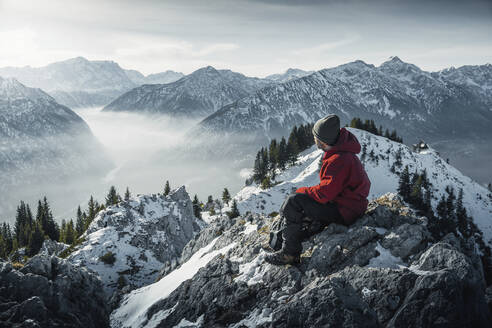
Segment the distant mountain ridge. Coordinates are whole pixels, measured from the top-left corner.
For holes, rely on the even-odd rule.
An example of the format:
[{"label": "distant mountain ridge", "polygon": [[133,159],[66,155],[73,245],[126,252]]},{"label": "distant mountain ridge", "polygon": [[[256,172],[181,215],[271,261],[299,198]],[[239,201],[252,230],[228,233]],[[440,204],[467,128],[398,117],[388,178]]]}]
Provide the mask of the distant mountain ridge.
[{"label": "distant mountain ridge", "polygon": [[115,61],[99,60],[88,60],[82,56],[77,57],[57,62],[41,67],[6,67],[0,68],[0,76],[7,77],[14,77],[23,84],[30,87],[40,88],[52,95],[58,102],[72,108],[104,105],[125,92],[141,84],[148,83],[167,83],[179,78],[183,74],[170,71],[150,75],[146,77],[136,70],[124,70]]},{"label": "distant mountain ridge", "polygon": [[274,74],[266,76],[265,79],[268,79],[279,83],[286,82],[290,80],[303,77],[313,73],[315,71],[305,71],[300,69],[292,68],[288,68],[287,71],[281,74]]},{"label": "distant mountain ridge", "polygon": [[0,77],[0,135],[10,138],[18,138],[26,136],[31,137],[42,137],[64,133],[69,133],[74,132],[84,134],[90,134],[90,130],[86,123],[80,117],[67,107],[59,104],[49,95],[40,89],[36,88],[29,88],[22,84],[14,78],[5,78]]},{"label": "distant mountain ridge", "polygon": [[[310,75],[283,83],[269,86],[249,96],[227,105],[200,123],[200,129],[214,133],[255,131],[266,136],[278,136],[297,124],[313,122],[329,113],[337,113],[345,123],[355,116],[365,119],[373,119],[384,126],[396,126],[403,138],[413,135],[425,137],[457,136],[461,133],[477,136],[482,132],[489,133],[488,127],[492,119],[492,91],[488,77],[492,77],[492,65],[470,66],[452,70],[430,73],[421,70],[415,65],[404,63],[396,56],[377,67],[359,60],[332,68],[321,70]],[[470,125],[474,125],[474,132],[469,129]],[[461,73],[467,69],[466,77]]]},{"label": "distant mountain ridge", "polygon": [[271,80],[247,77],[242,74],[226,70],[218,70],[210,66],[199,69],[175,82],[166,84],[144,85],[131,90],[104,107],[103,111],[127,111],[164,114],[189,117],[205,117],[225,105],[249,95],[263,87],[271,84]]},{"label": "distant mountain ridge", "polygon": [[[0,200],[0,216],[6,210],[17,203],[18,199],[12,200],[9,196],[16,197],[14,191],[25,189],[26,185],[35,185],[40,181],[63,181],[68,176],[82,176],[86,179],[89,174],[103,174],[112,167],[112,163],[107,156],[102,146],[93,135],[89,127],[82,118],[67,107],[57,103],[54,98],[39,89],[27,87],[13,78],[0,78],[0,172],[0,191],[6,195]],[[29,192],[25,190],[24,195]]]},{"label": "distant mountain ridge", "polygon": [[164,72],[152,74],[145,76],[141,73],[135,70],[124,70],[129,78],[137,85],[150,84],[162,84],[171,83],[179,79],[185,75],[179,72],[171,71],[173,70],[168,70]]}]

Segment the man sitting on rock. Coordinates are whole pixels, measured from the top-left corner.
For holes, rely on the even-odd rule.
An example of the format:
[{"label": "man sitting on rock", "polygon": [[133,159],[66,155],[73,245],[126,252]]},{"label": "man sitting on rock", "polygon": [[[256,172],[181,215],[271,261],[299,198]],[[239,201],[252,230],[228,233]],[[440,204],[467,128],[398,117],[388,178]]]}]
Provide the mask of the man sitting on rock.
[{"label": "man sitting on rock", "polygon": [[356,154],[360,152],[361,147],[356,137],[345,128],[340,128],[340,121],[337,115],[331,114],[317,121],[312,130],[317,147],[325,152],[322,161],[322,166],[319,173],[320,183],[314,186],[299,188],[285,200],[280,209],[280,214],[284,221],[284,227],[282,231],[283,240],[281,249],[266,255],[265,261],[272,264],[278,265],[299,263],[302,249],[303,223],[306,217],[318,224],[325,226],[333,222],[347,226],[363,215],[367,207],[370,182],[362,165]]}]

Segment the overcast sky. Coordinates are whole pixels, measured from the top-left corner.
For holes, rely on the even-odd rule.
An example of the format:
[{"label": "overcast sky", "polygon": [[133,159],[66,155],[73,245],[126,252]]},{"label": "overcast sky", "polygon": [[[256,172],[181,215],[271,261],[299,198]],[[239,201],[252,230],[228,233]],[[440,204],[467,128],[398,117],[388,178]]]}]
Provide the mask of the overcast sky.
[{"label": "overcast sky", "polygon": [[170,69],[187,74],[200,67],[211,65],[217,68],[228,68],[248,75],[261,77],[284,71],[290,67],[315,70],[334,66],[358,59],[378,66],[390,56],[395,55],[424,69],[433,71],[452,66],[492,63],[492,0],[466,0],[460,1],[404,0],[289,0],[285,1],[267,0],[199,0],[195,1],[107,0],[0,0],[0,66],[43,66],[50,63],[82,55],[90,60],[114,60],[126,69],[136,69],[145,74],[154,73]]}]

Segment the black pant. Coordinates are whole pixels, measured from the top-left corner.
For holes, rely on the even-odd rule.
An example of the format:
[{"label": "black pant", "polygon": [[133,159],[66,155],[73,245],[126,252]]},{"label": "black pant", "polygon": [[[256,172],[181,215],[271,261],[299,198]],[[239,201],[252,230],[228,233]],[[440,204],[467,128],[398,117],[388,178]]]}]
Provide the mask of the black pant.
[{"label": "black pant", "polygon": [[301,230],[304,217],[307,217],[314,221],[318,221],[322,226],[326,226],[331,223],[345,224],[339,212],[336,203],[330,202],[323,204],[316,201],[306,194],[300,193],[293,193],[286,198],[280,209],[280,213],[284,218],[284,222],[285,226],[282,232],[283,241],[282,248],[283,252],[292,255],[299,255],[302,250],[302,235]]}]

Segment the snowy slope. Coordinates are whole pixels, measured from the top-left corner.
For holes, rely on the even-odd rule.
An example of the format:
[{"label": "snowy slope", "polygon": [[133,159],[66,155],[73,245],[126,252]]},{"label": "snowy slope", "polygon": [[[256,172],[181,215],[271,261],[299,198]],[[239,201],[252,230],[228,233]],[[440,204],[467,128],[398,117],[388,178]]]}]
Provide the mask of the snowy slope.
[{"label": "snowy slope", "polygon": [[167,315],[172,311],[162,311],[156,314],[149,319],[146,311],[154,304],[160,300],[164,299],[184,281],[192,278],[199,269],[203,267],[213,258],[219,254],[223,254],[236,245],[232,243],[218,250],[211,250],[218,239],[218,236],[206,246],[199,250],[185,263],[180,268],[175,270],[157,282],[133,291],[124,297],[120,307],[111,314],[111,327],[140,327],[153,328]]},{"label": "snowy slope", "polygon": [[[363,163],[371,182],[369,200],[378,197],[385,193],[397,191],[399,176],[389,170],[395,161],[396,153],[400,150],[403,164],[401,168],[396,168],[397,172],[402,171],[405,165],[409,165],[409,172],[427,170],[427,175],[433,187],[435,198],[431,200],[434,209],[441,195],[446,195],[445,187],[449,185],[458,193],[459,188],[463,188],[464,196],[463,203],[479,228],[483,231],[485,240],[492,245],[492,200],[488,195],[487,189],[462,174],[459,170],[448,164],[431,148],[423,153],[414,153],[408,146],[372,134],[362,130],[348,128],[357,137],[362,147],[367,146],[367,154],[373,151],[379,160],[369,160],[367,155]],[[291,190],[303,186],[311,186],[319,183],[318,163],[323,152],[314,146],[301,154],[298,164],[279,174],[277,180],[282,182],[267,190],[263,190],[257,186],[253,185],[245,187],[234,196],[238,203],[238,207],[241,213],[248,211],[267,214],[278,211],[284,200]]]},{"label": "snowy slope", "polygon": [[[133,288],[144,286],[154,282],[158,272],[165,263],[176,261],[187,242],[191,239],[205,226],[204,222],[194,217],[192,209],[192,204],[184,186],[174,190],[168,195],[139,195],[131,198],[128,202],[123,201],[100,212],[83,235],[86,239],[67,259],[78,266],[85,266],[97,272],[100,276],[104,284],[108,299],[116,289],[118,284],[118,277],[123,276],[128,284]],[[111,251],[115,256],[116,260],[113,265],[103,263],[99,257]],[[138,211],[143,205],[143,212]]]},{"label": "snowy slope", "polygon": [[[333,224],[304,242],[300,265],[275,266],[265,262],[265,246],[275,218],[259,214],[245,214],[235,219],[224,217],[214,220],[187,245],[180,260],[180,267],[164,275],[159,281],[126,294],[110,317],[111,327],[151,328],[156,327],[296,327],[300,326],[313,327],[345,327],[348,321],[353,327],[387,327],[390,320],[401,322],[402,314],[417,319],[423,309],[433,308],[433,320],[445,321],[442,316],[450,316],[449,308],[457,304],[463,290],[477,296],[467,298],[481,308],[474,316],[487,309],[484,293],[485,286],[481,273],[480,258],[472,251],[453,247],[459,241],[450,234],[441,242],[433,243],[424,218],[417,218],[392,194],[387,194],[371,203],[365,216],[350,227]],[[360,313],[367,313],[371,320],[369,326],[367,317],[361,317]]]}]

